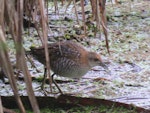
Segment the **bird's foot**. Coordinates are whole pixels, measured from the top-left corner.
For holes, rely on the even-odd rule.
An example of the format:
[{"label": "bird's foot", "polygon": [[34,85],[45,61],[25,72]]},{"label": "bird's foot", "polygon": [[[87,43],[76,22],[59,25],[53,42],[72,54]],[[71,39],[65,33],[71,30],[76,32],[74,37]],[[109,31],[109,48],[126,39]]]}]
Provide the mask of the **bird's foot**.
[{"label": "bird's foot", "polygon": [[64,93],[60,90],[57,92],[51,90],[49,91],[45,89],[46,88],[41,85],[37,87],[36,86],[35,91],[39,92],[37,91],[41,92],[46,96],[50,94],[62,94]]}]

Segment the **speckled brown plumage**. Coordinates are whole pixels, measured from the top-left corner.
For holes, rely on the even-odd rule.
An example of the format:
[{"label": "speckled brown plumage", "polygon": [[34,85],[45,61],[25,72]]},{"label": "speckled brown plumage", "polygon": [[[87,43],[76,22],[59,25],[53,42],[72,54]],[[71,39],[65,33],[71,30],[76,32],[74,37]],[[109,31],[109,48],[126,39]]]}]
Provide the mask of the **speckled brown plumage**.
[{"label": "speckled brown plumage", "polygon": [[[61,42],[53,43],[48,45],[48,49],[50,58],[50,66],[53,72],[58,75],[65,77],[78,78],[86,74],[88,70],[95,66],[102,65],[100,66],[106,67],[103,63],[101,59],[100,55],[94,52],[90,52],[85,49],[81,46],[77,44],[70,41],[64,41],[66,42]],[[46,64],[45,57],[44,47],[42,45],[41,47],[35,48],[32,47],[31,50],[31,54],[40,62],[45,65]]]}]

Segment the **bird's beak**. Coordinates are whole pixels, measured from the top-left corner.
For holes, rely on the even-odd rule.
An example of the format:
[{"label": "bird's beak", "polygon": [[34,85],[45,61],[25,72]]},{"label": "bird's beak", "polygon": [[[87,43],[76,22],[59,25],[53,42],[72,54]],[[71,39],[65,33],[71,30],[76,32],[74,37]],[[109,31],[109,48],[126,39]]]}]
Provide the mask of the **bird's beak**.
[{"label": "bird's beak", "polygon": [[101,66],[105,69],[108,74],[110,74],[110,70],[108,69],[107,65],[102,62],[101,61],[100,66]]}]

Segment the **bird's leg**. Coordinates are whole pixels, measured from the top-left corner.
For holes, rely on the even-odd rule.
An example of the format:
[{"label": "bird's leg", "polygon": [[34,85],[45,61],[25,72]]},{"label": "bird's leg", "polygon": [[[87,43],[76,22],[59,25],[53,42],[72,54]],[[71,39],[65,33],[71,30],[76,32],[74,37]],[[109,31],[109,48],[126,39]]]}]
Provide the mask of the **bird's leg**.
[{"label": "bird's leg", "polygon": [[58,89],[61,94],[63,94],[63,93],[59,87],[57,83],[54,79],[55,78],[53,78],[55,74],[56,73],[52,74],[52,80],[55,85]]},{"label": "bird's leg", "polygon": [[[42,91],[40,90],[44,91],[44,94],[46,97],[47,93],[47,92],[44,87],[45,82],[46,78],[47,73],[46,75],[47,72],[47,68],[45,67],[44,67],[44,77],[43,77],[41,86],[37,86],[39,87],[35,88],[39,90],[35,90],[38,91]],[[39,88],[40,88],[41,89],[39,89]]]},{"label": "bird's leg", "polygon": [[[41,86],[40,85],[41,89],[42,90],[43,90],[45,95],[48,95],[46,94],[51,92],[49,92],[45,90],[44,91],[44,86],[46,79],[47,68],[45,66],[44,71],[44,75]],[[63,93],[59,87],[57,83],[54,79],[55,78],[53,78],[55,74],[56,73],[52,74],[52,81],[58,89],[61,94],[63,94]]]},{"label": "bird's leg", "polygon": [[47,69],[48,68],[44,67],[44,75],[41,86],[42,91],[44,88],[45,81],[46,81]]}]

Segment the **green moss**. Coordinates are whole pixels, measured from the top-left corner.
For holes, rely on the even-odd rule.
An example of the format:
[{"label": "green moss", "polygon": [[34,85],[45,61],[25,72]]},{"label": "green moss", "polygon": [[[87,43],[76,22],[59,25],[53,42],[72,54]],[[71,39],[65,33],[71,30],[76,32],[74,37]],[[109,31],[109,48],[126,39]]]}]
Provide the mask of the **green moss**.
[{"label": "green moss", "polygon": [[[53,108],[48,107],[50,108],[47,108],[41,109],[41,113],[137,113],[134,109],[130,110],[122,107],[116,107],[112,105],[111,107],[107,106],[100,105],[102,106],[90,106],[82,107],[84,106],[78,107],[74,107],[67,109],[57,107]],[[27,113],[34,113],[30,110],[27,110]],[[20,112],[18,110],[14,110],[18,113]]]}]

